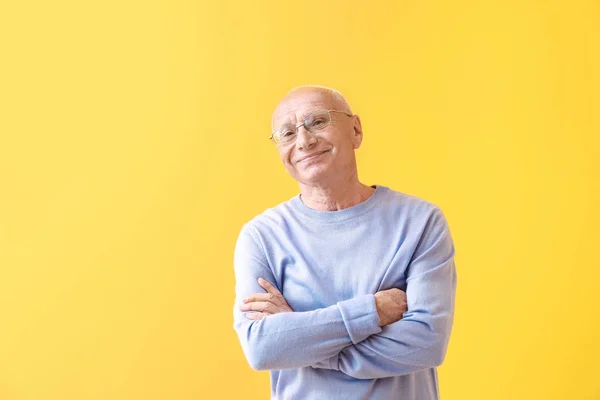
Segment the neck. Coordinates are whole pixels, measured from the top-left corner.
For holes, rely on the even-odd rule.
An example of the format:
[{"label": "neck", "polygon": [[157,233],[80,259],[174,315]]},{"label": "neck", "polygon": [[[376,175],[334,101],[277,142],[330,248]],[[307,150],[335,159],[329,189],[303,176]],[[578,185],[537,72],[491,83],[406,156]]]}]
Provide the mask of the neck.
[{"label": "neck", "polygon": [[336,211],[351,207],[360,203],[368,199],[376,189],[361,183],[355,174],[351,179],[339,181],[334,183],[325,185],[316,183],[314,184],[300,183],[301,199],[306,206],[319,211]]}]

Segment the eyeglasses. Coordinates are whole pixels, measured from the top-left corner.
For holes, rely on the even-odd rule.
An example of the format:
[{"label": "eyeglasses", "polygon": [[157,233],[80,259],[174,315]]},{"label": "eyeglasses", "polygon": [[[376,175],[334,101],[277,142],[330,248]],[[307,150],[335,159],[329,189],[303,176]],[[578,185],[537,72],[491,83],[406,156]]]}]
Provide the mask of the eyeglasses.
[{"label": "eyeglasses", "polygon": [[303,122],[297,125],[289,124],[285,124],[273,132],[270,138],[276,145],[283,145],[295,141],[297,137],[297,132],[300,127],[304,127],[309,132],[314,134],[328,126],[332,120],[331,112],[342,113],[351,118],[353,115],[345,111],[337,110],[321,110],[310,114],[305,117]]}]

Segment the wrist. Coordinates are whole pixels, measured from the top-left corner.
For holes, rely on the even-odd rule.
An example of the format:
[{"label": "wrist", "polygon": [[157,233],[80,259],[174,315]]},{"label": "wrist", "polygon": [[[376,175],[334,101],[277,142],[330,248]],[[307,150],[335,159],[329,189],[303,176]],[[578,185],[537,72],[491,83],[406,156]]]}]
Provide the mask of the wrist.
[{"label": "wrist", "polygon": [[380,327],[384,327],[387,323],[383,311],[384,307],[380,292],[378,292],[374,295],[376,308],[379,320]]}]

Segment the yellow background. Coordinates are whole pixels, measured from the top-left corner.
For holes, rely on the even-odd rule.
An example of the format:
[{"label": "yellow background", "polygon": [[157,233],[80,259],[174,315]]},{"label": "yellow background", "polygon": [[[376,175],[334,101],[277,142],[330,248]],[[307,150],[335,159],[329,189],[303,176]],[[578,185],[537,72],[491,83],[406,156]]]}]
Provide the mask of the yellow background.
[{"label": "yellow background", "polygon": [[271,111],[280,97],[297,84],[321,84],[339,88],[362,118],[365,138],[359,153],[360,179],[425,198],[441,206],[449,221],[457,249],[458,287],[456,318],[447,358],[439,370],[442,399],[600,399],[598,285],[600,269],[598,258],[600,182],[600,4],[596,1],[252,1],[2,1],[0,15],[0,399],[266,399],[269,393],[269,373],[252,371],[247,364],[232,328],[233,284],[232,251],[240,228],[247,219],[297,194],[297,184],[287,176],[268,137]]}]

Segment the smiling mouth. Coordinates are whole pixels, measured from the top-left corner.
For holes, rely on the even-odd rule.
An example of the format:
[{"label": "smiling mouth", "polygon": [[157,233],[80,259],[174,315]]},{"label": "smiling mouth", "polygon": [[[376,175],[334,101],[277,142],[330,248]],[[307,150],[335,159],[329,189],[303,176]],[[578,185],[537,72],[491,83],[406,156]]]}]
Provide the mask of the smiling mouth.
[{"label": "smiling mouth", "polygon": [[320,152],[305,158],[303,158],[297,162],[300,163],[305,161],[309,161],[320,156],[321,155],[329,151],[330,150],[327,150]]}]

